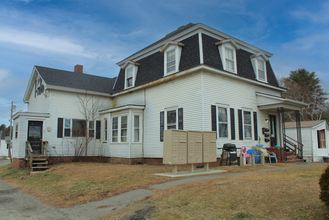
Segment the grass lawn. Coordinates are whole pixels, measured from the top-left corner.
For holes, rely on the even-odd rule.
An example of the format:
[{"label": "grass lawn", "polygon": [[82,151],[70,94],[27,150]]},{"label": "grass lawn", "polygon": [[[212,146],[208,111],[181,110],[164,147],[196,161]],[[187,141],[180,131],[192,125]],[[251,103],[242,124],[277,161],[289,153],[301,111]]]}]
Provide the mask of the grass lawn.
[{"label": "grass lawn", "polygon": [[[128,165],[96,163],[67,163],[53,166],[45,173],[28,175],[27,169],[23,168],[14,169],[9,165],[0,168],[0,176],[3,181],[10,185],[17,187],[21,187],[22,191],[30,194],[40,199],[44,203],[56,207],[70,207],[75,205],[103,199],[136,189],[144,188],[148,189],[150,185],[173,180],[178,178],[163,177],[151,175],[155,173],[171,172],[172,166]],[[291,164],[278,164],[273,166],[256,166],[256,168],[248,167],[243,168],[237,167],[216,167],[211,169],[219,169],[226,170],[231,173],[253,171],[263,169],[275,168],[282,166],[294,166]],[[187,170],[187,166],[179,166],[178,170]]]},{"label": "grass lawn", "polygon": [[131,214],[147,205],[153,207],[150,215],[150,219],[248,219],[329,219],[329,211],[319,199],[319,177],[323,172],[327,165],[277,171],[232,177],[228,177],[195,182],[177,186],[164,190],[157,190],[156,193],[146,200],[132,205],[129,209],[117,216],[113,217],[105,217],[101,219],[117,219],[127,214]]}]

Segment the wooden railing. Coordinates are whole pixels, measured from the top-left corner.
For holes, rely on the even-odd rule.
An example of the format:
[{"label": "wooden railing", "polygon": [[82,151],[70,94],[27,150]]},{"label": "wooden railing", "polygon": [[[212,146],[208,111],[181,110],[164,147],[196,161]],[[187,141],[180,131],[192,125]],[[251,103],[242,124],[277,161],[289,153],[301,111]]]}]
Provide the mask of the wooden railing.
[{"label": "wooden railing", "polygon": [[41,147],[42,147],[41,151],[43,155],[44,155],[48,157],[47,149],[48,147],[48,141],[42,141]]}]

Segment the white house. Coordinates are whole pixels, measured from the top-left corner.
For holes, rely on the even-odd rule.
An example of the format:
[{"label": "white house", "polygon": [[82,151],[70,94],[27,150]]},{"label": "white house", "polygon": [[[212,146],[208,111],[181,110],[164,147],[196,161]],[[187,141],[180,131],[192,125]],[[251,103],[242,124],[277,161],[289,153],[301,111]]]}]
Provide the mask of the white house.
[{"label": "white house", "polygon": [[[60,70],[38,66],[34,66],[23,101],[28,104],[28,111],[15,113],[14,120],[15,134],[13,144],[13,156],[17,166],[24,166],[26,141],[48,141],[48,155],[52,157],[61,156],[69,157],[74,155],[73,145],[77,135],[75,130],[88,126],[92,140],[87,156],[102,157],[105,161],[132,163],[162,163],[163,149],[163,131],[167,129],[181,129],[188,130],[217,131],[217,146],[219,147],[228,142],[249,148],[260,142],[267,147],[278,144],[282,146],[283,141],[282,130],[282,116],[285,111],[298,111],[307,104],[283,98],[280,94],[286,90],[279,86],[269,60],[272,54],[200,23],[190,24],[177,29],[156,42],[117,63],[120,68],[117,78],[106,78],[82,73],[82,66],[77,65],[74,72]],[[86,123],[78,97],[88,97],[101,103],[97,118]],[[270,129],[270,139],[263,133],[263,128]],[[40,150],[40,144],[34,144],[35,151]],[[217,151],[217,158],[221,152]]]},{"label": "white house", "polygon": [[[324,120],[319,120],[317,121],[305,121],[301,122],[301,129],[303,148],[303,158],[311,162],[323,162],[323,157],[329,157],[329,141],[328,143],[329,128],[327,122]],[[286,128],[286,135],[296,140],[297,135],[296,130],[296,122],[289,122],[285,124]]]}]

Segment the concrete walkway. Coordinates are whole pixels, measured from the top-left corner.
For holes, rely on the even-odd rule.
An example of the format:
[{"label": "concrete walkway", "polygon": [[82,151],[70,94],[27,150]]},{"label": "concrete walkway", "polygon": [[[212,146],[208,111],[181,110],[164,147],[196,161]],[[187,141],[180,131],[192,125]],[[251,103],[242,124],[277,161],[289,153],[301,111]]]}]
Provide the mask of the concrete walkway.
[{"label": "concrete walkway", "polygon": [[[61,209],[57,209],[49,207],[40,203],[39,200],[25,193],[19,193],[20,189],[9,186],[0,179],[0,219],[57,219],[76,219],[87,220],[96,218],[107,215],[114,211],[124,207],[135,201],[137,201],[154,194],[151,190],[141,189],[134,190],[126,193],[103,200],[75,206],[76,207]],[[297,166],[289,167],[275,168],[251,172],[250,172],[216,175],[194,177],[166,182],[161,184],[152,185],[151,188],[158,189],[165,189],[182,184],[192,182],[217,178],[221,178],[230,176],[247,175],[264,172],[268,172],[280,170],[300,168],[321,165],[319,164],[310,164],[304,163]]]}]

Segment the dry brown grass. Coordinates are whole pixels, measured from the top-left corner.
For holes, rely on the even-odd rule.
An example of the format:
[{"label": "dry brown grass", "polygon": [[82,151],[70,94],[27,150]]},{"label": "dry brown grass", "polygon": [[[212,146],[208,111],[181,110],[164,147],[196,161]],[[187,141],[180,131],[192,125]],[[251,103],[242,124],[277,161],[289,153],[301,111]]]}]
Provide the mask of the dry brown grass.
[{"label": "dry brown grass", "polygon": [[[28,193],[40,199],[42,202],[55,207],[70,207],[78,204],[82,204],[103,199],[136,189],[147,188],[151,185],[173,180],[178,178],[163,177],[151,175],[155,173],[171,172],[172,167],[168,166],[136,165],[131,165],[88,163],[72,163],[53,166],[46,172],[41,174],[28,175],[26,170],[22,169],[13,169],[8,166],[0,169],[0,175],[7,173],[2,179],[7,183],[13,186],[21,187],[23,191]],[[263,167],[258,165],[255,169],[250,166],[244,168],[236,167],[217,167],[211,169],[218,169],[227,170],[231,173],[254,171],[262,169],[266,169],[284,166],[293,166],[290,164],[278,164],[276,165]],[[187,170],[187,166],[179,166],[178,170]]]},{"label": "dry brown grass", "polygon": [[[221,178],[202,181],[181,185],[165,190],[156,190],[156,194],[151,196],[151,202],[155,207],[155,211],[151,213],[151,219],[240,219],[244,218],[259,219],[329,219],[329,211],[319,199],[319,178],[326,165],[311,167],[277,171],[232,177]],[[115,217],[110,218],[117,219]]]}]

